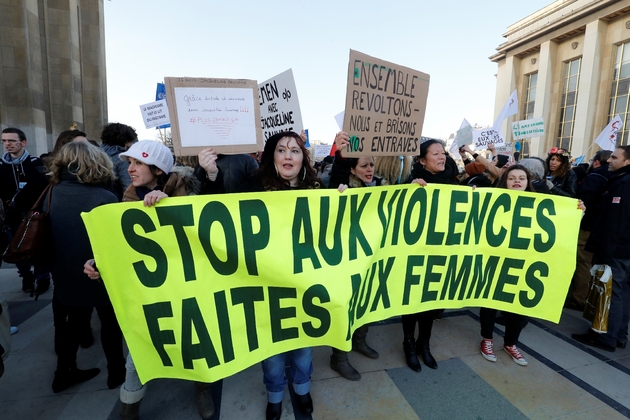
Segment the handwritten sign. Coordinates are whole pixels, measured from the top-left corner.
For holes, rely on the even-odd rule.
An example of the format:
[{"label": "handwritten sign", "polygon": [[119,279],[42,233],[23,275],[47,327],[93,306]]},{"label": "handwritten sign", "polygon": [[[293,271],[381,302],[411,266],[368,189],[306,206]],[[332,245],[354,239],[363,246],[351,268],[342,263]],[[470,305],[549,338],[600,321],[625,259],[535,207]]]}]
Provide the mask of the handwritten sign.
[{"label": "handwritten sign", "polygon": [[323,144],[319,145],[315,145],[314,158],[320,157],[324,157],[329,156],[331,149],[332,145],[326,144]]},{"label": "handwritten sign", "polygon": [[293,131],[300,134],[303,129],[303,123],[294,79],[292,69],[286,71],[270,79],[259,84],[259,91],[260,109],[262,129],[265,140],[273,135],[283,131]]},{"label": "handwritten sign", "polygon": [[211,147],[222,153],[237,153],[254,152],[263,149],[263,139],[260,127],[260,109],[256,102],[258,91],[257,81],[240,79],[227,79],[168,77],[164,79],[167,90],[168,107],[172,120],[173,145],[176,155],[195,155],[204,148]]},{"label": "handwritten sign", "polygon": [[370,155],[376,156],[407,155],[415,155],[419,153],[420,140],[424,118],[429,84],[429,75],[424,73],[351,50],[348,75],[345,115],[343,127],[350,137],[350,143],[343,156],[356,157]]},{"label": "handwritten sign", "polygon": [[141,105],[140,108],[145,126],[147,129],[152,128],[170,123],[170,119],[168,110],[166,100],[159,100],[147,104]]},{"label": "handwritten sign", "polygon": [[495,146],[504,144],[504,140],[499,132],[491,128],[488,128],[480,130],[473,130],[473,139],[474,145],[476,150],[480,150],[487,149],[488,143],[493,143]]},{"label": "handwritten sign", "polygon": [[524,120],[512,123],[512,127],[513,137],[515,140],[519,139],[535,137],[542,136],[545,134],[543,118],[533,118],[535,119]]}]

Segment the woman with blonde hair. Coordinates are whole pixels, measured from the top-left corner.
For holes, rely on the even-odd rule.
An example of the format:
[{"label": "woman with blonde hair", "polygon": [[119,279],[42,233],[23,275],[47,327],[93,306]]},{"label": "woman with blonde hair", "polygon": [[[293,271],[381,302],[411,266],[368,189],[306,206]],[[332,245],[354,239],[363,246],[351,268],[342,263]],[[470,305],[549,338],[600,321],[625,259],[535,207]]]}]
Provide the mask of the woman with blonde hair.
[{"label": "woman with blonde hair", "polygon": [[[101,343],[106,356],[108,373],[107,384],[111,390],[124,382],[125,374],[122,339],[122,334],[103,283],[86,281],[83,272],[83,263],[93,257],[91,245],[81,217],[81,212],[88,212],[96,207],[119,201],[110,189],[115,177],[111,161],[105,153],[88,143],[72,142],[62,147],[51,162],[50,222],[52,236],[53,260],[51,268],[54,284],[52,307],[54,317],[57,357],[57,368],[52,384],[53,392],[58,393],[73,385],[93,378],[101,371],[97,368],[82,370],[77,368],[77,352],[79,344],[79,334],[84,321],[95,307],[101,323]],[[45,211],[48,204],[46,198],[45,203]]]}]

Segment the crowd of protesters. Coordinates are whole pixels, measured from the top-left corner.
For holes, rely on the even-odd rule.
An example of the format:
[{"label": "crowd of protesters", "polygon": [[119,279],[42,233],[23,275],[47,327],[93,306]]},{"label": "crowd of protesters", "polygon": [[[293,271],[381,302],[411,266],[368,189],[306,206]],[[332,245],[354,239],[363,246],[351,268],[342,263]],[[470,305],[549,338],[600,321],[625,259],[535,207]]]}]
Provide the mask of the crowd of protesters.
[{"label": "crowd of protesters", "polygon": [[[220,155],[209,147],[194,157],[175,159],[168,147],[151,140],[138,141],[134,128],[113,122],[102,130],[100,146],[81,131],[71,130],[61,133],[52,152],[42,159],[28,155],[26,135],[16,127],[2,130],[2,142],[6,151],[0,163],[0,197],[6,213],[4,224],[9,240],[25,214],[49,184],[53,185],[49,207],[55,257],[49,267],[18,265],[22,291],[40,295],[48,290],[51,278],[54,284],[52,296],[55,332],[54,348],[58,358],[52,388],[55,394],[94,377],[100,372],[98,368],[78,369],[76,358],[78,346],[88,347],[94,342],[90,325],[93,308],[101,321],[101,342],[107,361],[107,384],[110,389],[120,387],[121,416],[126,419],[137,419],[145,388],[138,378],[131,354],[123,355],[123,336],[98,270],[80,214],[101,205],[123,201],[142,201],[145,206],[153,206],[164,198],[172,196],[328,188],[336,188],[342,195],[346,189],[410,183],[461,185],[477,188],[501,188],[578,198],[578,207],[584,211],[577,247],[577,266],[565,304],[567,308],[584,310],[592,263],[610,265],[614,283],[608,333],[598,334],[592,331],[572,335],[576,341],[608,351],[626,346],[630,308],[630,146],[620,146],[613,152],[596,152],[589,165],[572,166],[569,151],[553,147],[544,159],[531,157],[516,162],[514,157],[497,153],[491,144],[487,152],[476,152],[465,146],[460,149],[461,173],[456,160],[447,153],[441,141],[429,140],[421,144],[419,156],[343,157],[350,138],[346,132],[339,132],[335,138],[336,154],[312,163],[302,135],[292,132],[278,133],[267,140],[262,154]],[[314,411],[309,385],[314,367],[311,347],[272,356],[262,362],[263,382],[267,390],[266,419],[281,418],[284,389],[288,383],[284,365],[289,366],[298,408],[307,415]],[[421,372],[421,359],[428,368],[438,369],[437,362],[431,353],[430,340],[434,321],[442,316],[443,309],[402,315],[402,352],[410,369]],[[503,312],[505,331],[503,348],[516,364],[526,367],[527,361],[516,345],[528,318],[519,314]],[[494,324],[498,321],[496,309],[480,308],[480,353],[487,361],[496,362],[493,341]],[[350,363],[348,352],[333,348],[329,366],[347,380],[360,381],[361,375]],[[194,388],[200,418],[207,419],[213,416],[215,409],[208,383],[194,382]],[[366,324],[352,334],[352,350],[375,360],[380,354],[367,344],[369,328]]]}]

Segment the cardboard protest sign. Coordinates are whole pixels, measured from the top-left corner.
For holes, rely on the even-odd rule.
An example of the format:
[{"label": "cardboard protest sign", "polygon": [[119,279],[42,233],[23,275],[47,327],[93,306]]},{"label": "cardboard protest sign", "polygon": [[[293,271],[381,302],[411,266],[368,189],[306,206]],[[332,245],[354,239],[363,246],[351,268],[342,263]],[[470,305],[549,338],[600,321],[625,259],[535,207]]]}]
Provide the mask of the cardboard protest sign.
[{"label": "cardboard protest sign", "polygon": [[147,129],[156,127],[161,126],[166,124],[170,124],[170,118],[167,106],[166,100],[159,100],[147,104],[141,105],[140,108],[145,126]]},{"label": "cardboard protest sign", "polygon": [[302,119],[296,86],[293,76],[292,69],[286,71],[270,79],[259,84],[259,99],[262,129],[265,140],[277,133],[284,131],[292,131],[300,134],[303,129]]},{"label": "cardboard protest sign", "polygon": [[309,346],[332,346],[349,352],[353,331],[362,325],[400,315],[442,308],[487,307],[558,322],[576,261],[565,256],[574,254],[582,212],[576,208],[576,200],[564,197],[492,188],[471,189],[459,186],[406,184],[393,186],[349,189],[342,194],[335,190],[299,190],[241,194],[227,194],[165,198],[151,208],[139,201],[101,206],[83,215],[97,264],[142,382],[160,377],[212,382],[233,374],[272,355]]},{"label": "cardboard protest sign", "polygon": [[260,108],[258,104],[258,84],[255,80],[176,77],[166,77],[165,81],[172,131],[174,151],[176,155],[196,155],[205,148],[210,147],[221,153],[238,153],[255,152],[263,149],[264,144],[260,123]]},{"label": "cardboard protest sign", "polygon": [[343,129],[350,135],[350,143],[343,154],[349,157],[367,156],[418,155],[429,85],[429,75],[418,71],[350,50],[350,54],[345,111]]},{"label": "cardboard protest sign", "polygon": [[523,120],[519,121],[512,124],[512,130],[514,140],[542,136],[545,134],[543,118],[533,118],[535,119]]},{"label": "cardboard protest sign", "polygon": [[324,157],[329,156],[331,149],[332,146],[328,144],[323,144],[319,145],[315,145],[314,157]]},{"label": "cardboard protest sign", "polygon": [[472,130],[472,134],[474,146],[473,150],[482,150],[487,149],[488,144],[493,143],[495,146],[504,144],[504,140],[501,135],[500,132],[491,128],[487,128],[480,130]]}]

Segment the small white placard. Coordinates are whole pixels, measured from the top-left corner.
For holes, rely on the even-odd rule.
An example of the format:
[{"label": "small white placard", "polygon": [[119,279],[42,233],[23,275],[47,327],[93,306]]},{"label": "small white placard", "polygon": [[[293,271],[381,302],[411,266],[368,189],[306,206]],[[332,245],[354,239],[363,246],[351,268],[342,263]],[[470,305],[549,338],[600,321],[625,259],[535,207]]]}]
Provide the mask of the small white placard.
[{"label": "small white placard", "polygon": [[314,157],[325,157],[330,155],[330,150],[331,152],[332,145],[327,144],[323,144],[321,145],[315,145]]},{"label": "small white placard", "polygon": [[161,100],[153,102],[147,104],[141,105],[140,108],[145,126],[147,129],[168,124],[170,124],[170,118],[167,105],[166,100]]}]

